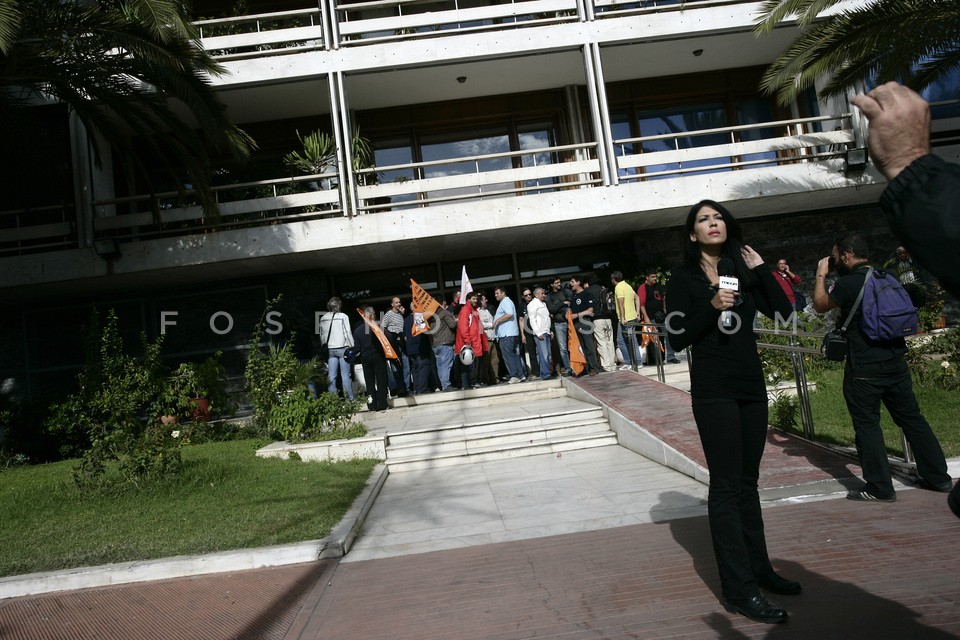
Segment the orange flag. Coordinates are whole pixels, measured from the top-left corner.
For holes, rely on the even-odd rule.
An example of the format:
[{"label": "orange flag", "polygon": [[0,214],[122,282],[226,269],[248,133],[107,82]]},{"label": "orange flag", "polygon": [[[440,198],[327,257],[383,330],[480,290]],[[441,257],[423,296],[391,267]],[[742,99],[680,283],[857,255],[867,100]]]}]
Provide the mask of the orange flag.
[{"label": "orange flag", "polygon": [[379,325],[366,317],[361,309],[357,308],[356,310],[372,332],[377,338],[382,346],[386,358],[391,359],[399,359],[397,354],[393,349],[388,339],[383,332]]},{"label": "orange flag", "polygon": [[414,318],[412,330],[413,335],[417,335],[428,330],[427,320],[433,316],[439,307],[439,303],[412,279],[410,279],[412,292],[412,310],[414,314]]},{"label": "orange flag", "polygon": [[573,321],[571,312],[567,310],[568,340],[568,349],[571,368],[575,375],[580,375],[586,368],[586,360]]}]

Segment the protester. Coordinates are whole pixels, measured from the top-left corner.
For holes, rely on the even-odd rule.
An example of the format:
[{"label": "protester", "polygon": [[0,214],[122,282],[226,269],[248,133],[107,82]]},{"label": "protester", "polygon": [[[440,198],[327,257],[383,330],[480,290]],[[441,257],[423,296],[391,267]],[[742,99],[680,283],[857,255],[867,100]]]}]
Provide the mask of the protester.
[{"label": "protester", "polygon": [[351,366],[344,358],[345,351],[354,346],[354,340],[352,334],[348,317],[341,311],[342,303],[339,297],[334,296],[328,301],[327,306],[328,313],[321,317],[318,328],[321,344],[326,346],[328,351],[328,392],[336,395],[338,379],[341,383],[345,397],[353,400],[354,396]]},{"label": "protester", "polygon": [[545,290],[541,287],[535,287],[532,292],[533,298],[527,306],[527,315],[531,336],[529,340],[535,342],[536,355],[538,362],[539,379],[543,380],[551,379],[550,368],[550,353],[551,337],[550,330],[552,325],[550,315],[544,302]]},{"label": "protester", "polygon": [[[388,397],[387,362],[383,347],[378,339],[373,333],[367,322],[363,322],[354,329],[353,335],[354,343],[360,347],[360,355],[365,385],[369,396],[368,409],[375,411],[384,411],[388,408],[387,395]],[[375,322],[375,313],[372,306],[368,306],[363,309],[364,317],[370,322]]]},{"label": "protester", "polygon": [[[759,588],[785,595],[800,594],[802,585],[778,576],[768,558],[758,488],[759,466],[767,436],[768,410],[765,382],[751,322],[757,310],[771,317],[776,313],[786,316],[792,312],[788,300],[759,255],[743,242],[739,224],[723,206],[706,199],[691,208],[686,220],[684,266],[673,270],[666,292],[672,314],[667,325],[674,348],[692,349],[691,382],[692,407],[709,471],[708,516],[726,609],[762,623],[785,623],[789,614],[763,597]],[[719,272],[734,272],[739,281],[739,292],[719,286]]]},{"label": "protester", "polygon": [[473,360],[468,364],[463,362],[461,366],[462,389],[466,391],[472,387],[477,388],[482,387],[477,374],[482,368],[482,360],[489,348],[478,311],[479,301],[478,292],[469,292],[467,296],[467,302],[463,306],[460,312],[457,325],[455,349],[457,356],[461,356],[463,348],[468,345],[473,351]]}]

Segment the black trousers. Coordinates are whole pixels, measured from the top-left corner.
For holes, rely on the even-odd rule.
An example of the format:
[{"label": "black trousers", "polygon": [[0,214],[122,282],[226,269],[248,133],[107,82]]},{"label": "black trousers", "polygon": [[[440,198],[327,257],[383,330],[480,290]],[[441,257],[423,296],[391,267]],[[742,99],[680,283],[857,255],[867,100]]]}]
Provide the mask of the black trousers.
[{"label": "black trousers", "polygon": [[600,371],[597,360],[595,339],[594,335],[593,324],[588,324],[575,321],[576,332],[586,360],[587,366],[583,373],[588,373],[592,370]]},{"label": "black trousers", "polygon": [[902,430],[913,451],[919,476],[934,485],[942,485],[951,481],[941,445],[920,410],[913,389],[908,366],[901,356],[886,361],[852,366],[848,360],[843,383],[844,397],[855,429],[855,441],[866,485],[865,490],[878,497],[889,498],[895,495],[885,443],[880,423],[880,403],[885,405],[896,425]]},{"label": "black trousers", "polygon": [[723,597],[730,601],[741,601],[759,594],[757,578],[773,571],[767,552],[758,488],[759,466],[766,440],[768,419],[766,400],[742,401],[730,399],[694,400],[692,406],[710,474],[708,498],[708,513],[713,545],[721,580]]},{"label": "black trousers", "polygon": [[[529,359],[529,366],[530,374],[539,378],[541,375],[536,349],[536,336],[532,334],[528,333],[524,335],[526,340],[523,344],[523,349]],[[521,354],[521,359],[525,364],[526,361]]]},{"label": "black trousers", "polygon": [[381,354],[371,356],[365,356],[362,360],[362,367],[367,394],[373,399],[368,408],[375,411],[388,409],[387,399],[388,391],[388,379],[386,358]]},{"label": "black trousers", "polygon": [[423,393],[427,392],[430,378],[431,364],[429,356],[425,355],[408,355],[413,380],[414,390],[417,393]]}]

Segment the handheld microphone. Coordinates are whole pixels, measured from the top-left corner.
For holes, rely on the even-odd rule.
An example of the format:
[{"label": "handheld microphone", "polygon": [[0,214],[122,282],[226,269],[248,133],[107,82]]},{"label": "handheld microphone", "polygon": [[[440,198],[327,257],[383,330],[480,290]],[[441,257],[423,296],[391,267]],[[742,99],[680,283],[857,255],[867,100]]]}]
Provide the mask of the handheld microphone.
[{"label": "handheld microphone", "polygon": [[[739,292],[739,281],[735,274],[737,273],[733,261],[729,258],[721,258],[718,263],[717,271],[719,278],[719,288],[732,290],[735,292]],[[731,309],[725,309],[721,315],[721,324],[724,329],[729,329],[733,327],[733,314]]]}]

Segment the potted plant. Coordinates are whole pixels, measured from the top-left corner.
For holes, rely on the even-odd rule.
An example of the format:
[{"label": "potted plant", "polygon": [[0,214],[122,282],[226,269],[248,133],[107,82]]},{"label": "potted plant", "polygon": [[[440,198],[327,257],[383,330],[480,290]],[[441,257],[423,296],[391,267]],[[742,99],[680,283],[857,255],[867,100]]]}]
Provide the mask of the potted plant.
[{"label": "potted plant", "polygon": [[221,412],[227,405],[228,401],[225,379],[225,370],[220,360],[222,353],[218,352],[202,361],[188,365],[193,374],[192,378],[193,386],[190,390],[192,394],[191,401],[193,420],[208,420],[212,409],[214,408]]},{"label": "potted plant", "polygon": [[162,386],[154,404],[153,412],[164,426],[172,426],[177,424],[181,418],[186,416],[190,413],[194,390],[196,386],[194,369],[188,364],[183,363],[168,377]]}]

